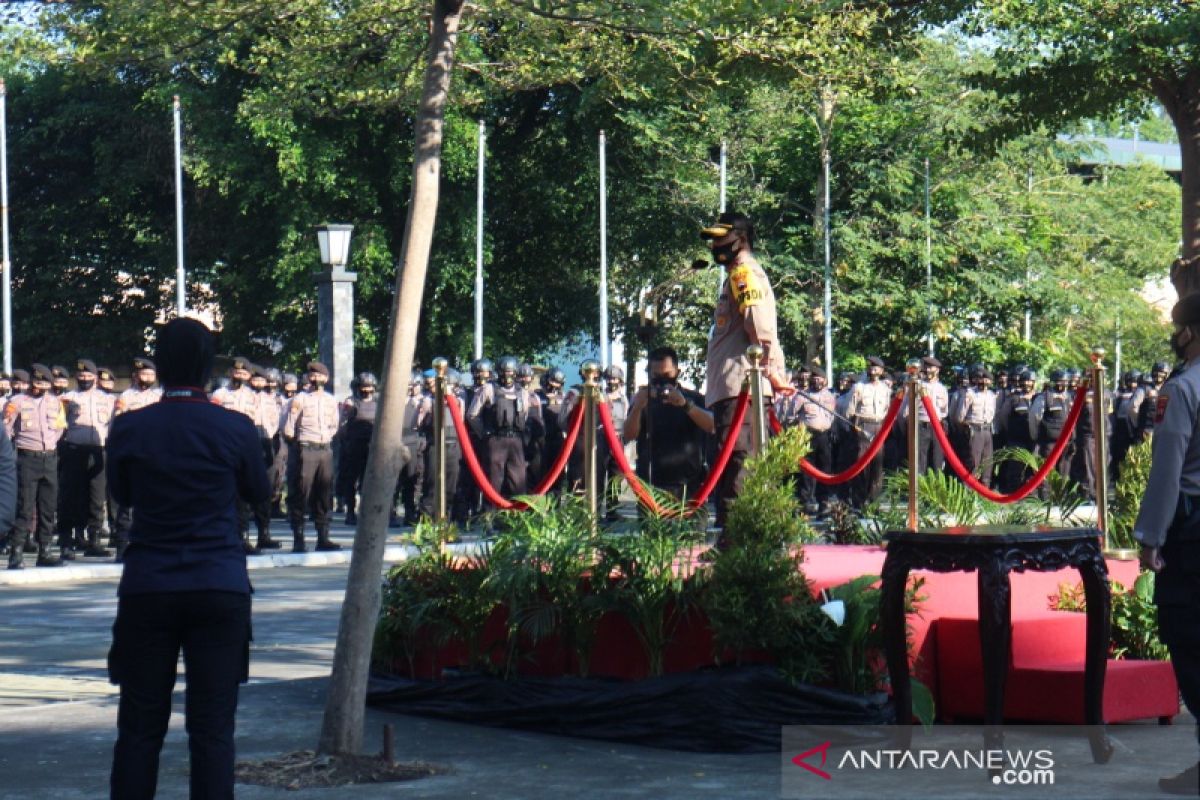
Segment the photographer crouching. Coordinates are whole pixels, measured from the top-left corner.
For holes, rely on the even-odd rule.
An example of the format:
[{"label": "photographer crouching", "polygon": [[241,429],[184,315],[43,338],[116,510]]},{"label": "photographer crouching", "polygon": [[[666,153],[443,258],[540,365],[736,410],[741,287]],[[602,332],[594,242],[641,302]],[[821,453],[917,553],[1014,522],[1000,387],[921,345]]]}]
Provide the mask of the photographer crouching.
[{"label": "photographer crouching", "polygon": [[636,440],[637,474],[646,483],[681,500],[692,498],[706,477],[707,467],[705,460],[709,436],[715,431],[714,416],[705,407],[702,394],[679,385],[678,377],[679,369],[677,352],[669,347],[659,347],[648,354],[649,385],[640,388],[635,395],[623,428],[625,442]]}]

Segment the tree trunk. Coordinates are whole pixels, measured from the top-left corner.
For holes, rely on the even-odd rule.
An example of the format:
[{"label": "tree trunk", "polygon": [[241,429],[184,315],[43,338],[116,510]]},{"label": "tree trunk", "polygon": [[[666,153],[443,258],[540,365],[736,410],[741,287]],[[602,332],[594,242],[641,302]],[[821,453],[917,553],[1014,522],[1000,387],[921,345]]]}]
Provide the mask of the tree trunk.
[{"label": "tree trunk", "polygon": [[440,162],[444,118],[463,0],[434,0],[428,60],[415,128],[413,177],[385,358],[382,393],[364,481],[359,516],[318,749],[323,754],[356,754],[362,747],[366,692],[374,632],[381,600],[381,572],[393,494],[400,469],[409,455],[402,447],[403,414],[415,348],[425,280],[438,207]]},{"label": "tree trunk", "polygon": [[1171,271],[1171,279],[1180,297],[1200,291],[1200,70],[1194,72],[1176,83],[1155,85],[1155,93],[1174,123],[1180,145],[1182,214],[1181,225],[1181,263]]}]

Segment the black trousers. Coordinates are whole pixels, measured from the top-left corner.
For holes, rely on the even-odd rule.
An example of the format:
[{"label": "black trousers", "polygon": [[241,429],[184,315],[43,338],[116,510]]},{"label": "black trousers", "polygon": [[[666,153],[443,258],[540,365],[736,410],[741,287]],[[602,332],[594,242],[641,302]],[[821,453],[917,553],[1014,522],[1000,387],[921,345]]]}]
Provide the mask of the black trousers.
[{"label": "black trousers", "polygon": [[251,595],[213,590],[128,595],[120,597],[108,662],[111,682],[120,685],[118,736],[114,751],[110,787],[112,800],[138,800],[155,797],[160,752],[168,728],[179,655],[182,649],[186,670],[185,714],[190,756],[190,798],[234,798],[235,720],[239,684],[247,681],[251,632]]},{"label": "black trousers", "polygon": [[402,468],[398,476],[395,499],[403,508],[405,523],[414,525],[418,518],[420,497],[424,481],[424,472],[425,438],[418,436],[405,436],[402,443],[409,451],[409,458]]},{"label": "black trousers", "polygon": [[735,498],[740,495],[745,479],[745,463],[753,447],[753,436],[751,420],[751,410],[748,409],[740,429],[731,433],[734,414],[737,404],[737,398],[731,398],[715,402],[712,407],[715,424],[715,445],[719,450],[724,446],[728,436],[734,435],[737,440],[730,458],[720,477],[714,492],[714,500],[716,511],[716,526],[724,528],[729,507]]},{"label": "black trousers", "polygon": [[[1196,513],[1184,514],[1182,508],[1177,510],[1176,519],[1168,533],[1161,554],[1165,566],[1156,576],[1154,600],[1157,606],[1160,639],[1167,646],[1184,703],[1190,713],[1200,721],[1200,527]],[[1197,723],[1197,739],[1200,744],[1200,722]]]},{"label": "black trousers", "polygon": [[[822,471],[827,473],[831,472],[833,451],[830,431],[810,431],[810,452],[808,459],[813,466]],[[825,484],[818,483],[816,479],[802,472],[801,485],[801,499],[806,503],[812,503],[826,500],[830,494],[831,487]]]},{"label": "black trousers", "polygon": [[272,506],[279,507],[282,502],[286,482],[287,468],[290,446],[277,434],[273,441],[274,457],[273,472],[269,474],[272,484]]},{"label": "black trousers", "polygon": [[489,481],[497,492],[509,497],[526,493],[527,464],[525,460],[524,443],[522,436],[492,435],[487,439],[487,469]]},{"label": "black trousers", "polygon": [[50,547],[55,529],[58,491],[57,456],[56,451],[34,451],[17,449],[18,502],[13,536],[10,547],[10,553],[19,553],[32,532],[36,516],[36,532],[39,552],[44,552]]},{"label": "black trousers", "polygon": [[288,507],[290,524],[294,535],[304,536],[305,516],[310,507],[319,537],[328,536],[332,503],[333,459],[330,446],[309,447],[298,443],[289,458]]},{"label": "black trousers", "polygon": [[[853,506],[860,508],[877,498],[882,491],[883,481],[883,454],[882,449],[867,465],[863,471],[852,481],[851,497]],[[882,421],[865,421],[859,423],[858,446],[856,459],[861,457],[868,451],[882,427]]]},{"label": "black trousers", "polygon": [[89,533],[98,533],[105,523],[105,504],[107,497],[107,485],[105,471],[105,451],[103,446],[65,443],[61,449],[61,465],[64,525],[68,530],[77,531],[86,528]]},{"label": "black trousers", "polygon": [[[1010,493],[1021,487],[1033,475],[1033,470],[1014,459],[1004,460],[1000,465],[999,473],[1000,491]],[[1015,441],[1011,437],[1007,446],[1032,451],[1037,446],[1026,438]]]},{"label": "black trousers", "polygon": [[368,459],[370,439],[345,439],[341,444],[339,460],[337,496],[347,505],[347,511],[354,511],[356,507],[357,494],[362,484]]},{"label": "black trousers", "polygon": [[[424,452],[424,469],[421,496],[419,507],[421,515],[433,518],[436,511],[436,489],[437,473],[435,461],[435,448],[431,442]],[[459,481],[461,458],[461,447],[457,439],[447,439],[445,451],[445,474],[446,508],[448,516],[452,514],[456,491]]]},{"label": "black trousers", "polygon": [[983,426],[976,425],[966,427],[969,433],[968,450],[969,458],[963,462],[968,470],[977,475],[981,483],[990,488],[992,481],[992,470],[993,440],[990,426]]},{"label": "black trousers", "polygon": [[944,469],[945,461],[945,455],[943,450],[932,430],[931,423],[927,421],[918,421],[919,444],[918,453],[918,470],[920,475],[929,470],[940,472]]}]

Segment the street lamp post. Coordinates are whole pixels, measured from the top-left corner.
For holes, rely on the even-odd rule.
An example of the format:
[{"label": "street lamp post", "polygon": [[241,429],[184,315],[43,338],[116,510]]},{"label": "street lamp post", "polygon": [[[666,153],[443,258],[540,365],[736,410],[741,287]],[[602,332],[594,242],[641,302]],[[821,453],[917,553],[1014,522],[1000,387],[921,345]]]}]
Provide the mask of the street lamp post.
[{"label": "street lamp post", "polygon": [[320,358],[331,370],[331,385],[335,398],[342,399],[349,395],[354,366],[354,330],[353,286],[357,278],[356,274],[346,270],[353,226],[346,224],[324,224],[316,228],[321,260],[325,269],[313,274],[318,290],[318,333]]}]

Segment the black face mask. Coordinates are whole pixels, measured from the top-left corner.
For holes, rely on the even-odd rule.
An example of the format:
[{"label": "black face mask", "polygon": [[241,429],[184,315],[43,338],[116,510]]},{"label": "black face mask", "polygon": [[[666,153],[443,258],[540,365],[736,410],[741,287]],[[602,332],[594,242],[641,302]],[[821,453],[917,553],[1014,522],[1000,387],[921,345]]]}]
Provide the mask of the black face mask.
[{"label": "black face mask", "polygon": [[240,379],[231,377],[229,380],[229,388],[236,390],[242,387],[243,381]]},{"label": "black face mask", "polygon": [[87,391],[92,389],[95,385],[95,380],[89,380],[77,379],[78,387],[80,391]]},{"label": "black face mask", "polygon": [[733,263],[740,248],[738,242],[732,242],[727,244],[713,247],[712,252],[714,259],[718,264],[725,265]]},{"label": "black face mask", "polygon": [[1169,343],[1178,360],[1183,361],[1185,358],[1185,353],[1186,345],[1180,343],[1179,339],[1181,331],[1172,334],[1169,340]]}]

